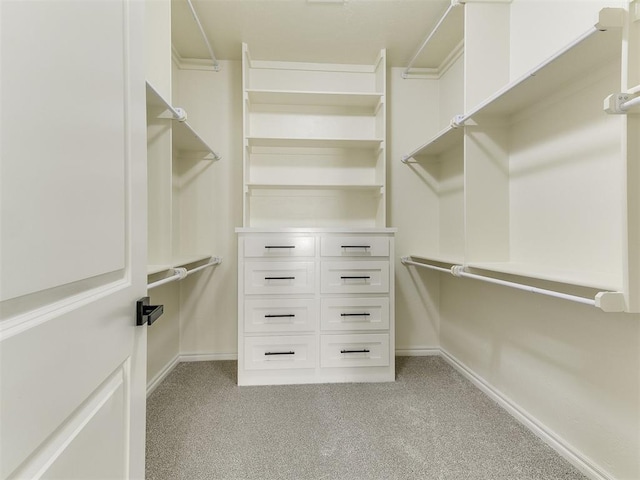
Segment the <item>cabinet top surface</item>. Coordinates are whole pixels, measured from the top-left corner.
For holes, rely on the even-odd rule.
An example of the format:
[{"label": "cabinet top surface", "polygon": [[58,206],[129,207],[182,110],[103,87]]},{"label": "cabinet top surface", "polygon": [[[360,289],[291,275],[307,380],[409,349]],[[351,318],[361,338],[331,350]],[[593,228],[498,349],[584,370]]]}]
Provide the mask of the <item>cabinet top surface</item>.
[{"label": "cabinet top surface", "polygon": [[244,227],[237,227],[234,232],[241,234],[248,233],[332,233],[355,234],[361,233],[368,234],[388,234],[397,232],[397,228],[339,228],[341,227],[333,228],[266,228]]}]

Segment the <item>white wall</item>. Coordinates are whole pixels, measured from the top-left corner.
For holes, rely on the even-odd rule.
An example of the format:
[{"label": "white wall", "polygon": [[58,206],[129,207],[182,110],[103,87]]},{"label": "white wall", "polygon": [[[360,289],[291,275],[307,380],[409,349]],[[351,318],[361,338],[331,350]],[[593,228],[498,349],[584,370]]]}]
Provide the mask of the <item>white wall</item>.
[{"label": "white wall", "polygon": [[402,352],[438,348],[438,276],[423,270],[409,269],[400,262],[400,256],[419,253],[429,246],[436,248],[439,240],[437,225],[439,216],[435,188],[428,175],[416,165],[407,166],[400,161],[403,155],[413,150],[438,131],[438,94],[439,86],[437,80],[402,79],[403,68],[392,68],[388,73],[388,159],[388,190],[387,225],[399,228],[396,237],[396,317],[396,349]]},{"label": "white wall", "polygon": [[183,162],[180,174],[181,189],[180,202],[180,215],[181,231],[197,233],[181,237],[181,246],[188,251],[208,252],[223,258],[223,264],[193,275],[179,283],[181,291],[180,355],[203,355],[207,358],[227,358],[237,352],[237,241],[234,229],[242,225],[242,87],[240,62],[222,61],[220,72],[183,67],[178,74],[179,83],[178,92],[179,104],[187,110],[190,122],[223,158],[217,162]]},{"label": "white wall", "polygon": [[[640,477],[640,314],[606,314],[592,307],[443,275],[440,284],[440,346],[516,405],[607,478],[634,480]],[[511,78],[517,77],[543,60],[570,40],[585,31],[584,25],[593,24],[598,8],[622,2],[549,2],[514,0],[511,13]]]}]

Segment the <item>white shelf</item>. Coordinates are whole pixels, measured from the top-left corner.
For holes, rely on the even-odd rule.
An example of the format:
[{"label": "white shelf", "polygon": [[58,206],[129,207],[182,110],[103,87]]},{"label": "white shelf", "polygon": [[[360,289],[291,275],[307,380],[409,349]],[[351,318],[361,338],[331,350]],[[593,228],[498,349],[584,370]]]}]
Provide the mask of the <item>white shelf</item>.
[{"label": "white shelf", "polygon": [[464,265],[464,259],[462,255],[438,254],[412,254],[411,257],[413,259],[420,260],[426,262],[436,262],[441,264],[454,265]]},{"label": "white shelf", "polygon": [[423,43],[422,50],[416,54],[412,65],[409,70],[416,69],[418,74],[420,69],[440,69],[445,64],[450,57],[452,52],[463,42],[464,36],[464,8],[449,8],[446,13],[439,21],[437,28],[431,31],[428,36],[429,42]]},{"label": "white shelf", "polygon": [[375,108],[380,102],[382,98],[382,94],[378,93],[356,92],[358,93],[346,92],[339,92],[317,91],[267,90],[248,89],[247,92],[250,103],[255,104],[294,105],[325,106],[358,107],[364,107]]},{"label": "white shelf", "polygon": [[541,101],[566,85],[585,77],[603,65],[620,58],[621,52],[621,25],[602,30],[594,27],[576,40],[523,76],[507,85],[465,115],[464,120],[475,120],[481,116],[509,116]]},{"label": "white shelf", "polygon": [[324,138],[302,138],[282,137],[278,138],[274,137],[247,137],[248,146],[275,147],[326,147],[349,148],[380,148],[383,141],[382,139],[346,139]]},{"label": "white shelf", "polygon": [[406,155],[407,159],[412,158],[417,161],[427,157],[435,157],[456,146],[462,146],[464,135],[464,128],[455,128],[451,126],[448,126],[427,142]]},{"label": "white shelf", "polygon": [[621,279],[616,278],[616,276],[607,272],[593,272],[570,270],[555,269],[544,265],[513,262],[473,262],[465,265],[466,267],[499,273],[518,276],[547,281],[577,286],[604,290],[615,291],[622,290]]},{"label": "white shelf", "polygon": [[269,184],[251,183],[246,185],[250,188],[259,189],[305,189],[342,190],[380,190],[384,186],[381,184],[363,184],[359,185],[355,184],[298,184]]},{"label": "white shelf", "polygon": [[[179,156],[184,157],[196,157],[209,160],[216,160],[219,158],[211,146],[207,144],[190,125],[187,121],[180,121],[176,119],[172,126],[172,139],[174,148],[179,152]],[[147,101],[147,108],[155,110],[154,115],[157,111],[168,112],[166,118],[175,118],[176,109],[159,94],[149,82],[146,83]]]},{"label": "white shelf", "polygon": [[171,269],[171,265],[148,265],[147,268],[147,274],[148,276],[153,275],[159,273],[165,272]]}]

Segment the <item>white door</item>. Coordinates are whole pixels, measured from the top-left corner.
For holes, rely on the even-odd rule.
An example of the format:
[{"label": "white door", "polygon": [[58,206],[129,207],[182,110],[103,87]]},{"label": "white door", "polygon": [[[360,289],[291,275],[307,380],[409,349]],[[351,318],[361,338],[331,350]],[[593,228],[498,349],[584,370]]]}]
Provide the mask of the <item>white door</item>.
[{"label": "white door", "polygon": [[0,363],[0,478],[116,479],[144,477],[144,447],[146,327],[135,326],[135,301],[146,293],[146,162],[143,30],[144,2],[134,0],[0,0],[0,8]]}]

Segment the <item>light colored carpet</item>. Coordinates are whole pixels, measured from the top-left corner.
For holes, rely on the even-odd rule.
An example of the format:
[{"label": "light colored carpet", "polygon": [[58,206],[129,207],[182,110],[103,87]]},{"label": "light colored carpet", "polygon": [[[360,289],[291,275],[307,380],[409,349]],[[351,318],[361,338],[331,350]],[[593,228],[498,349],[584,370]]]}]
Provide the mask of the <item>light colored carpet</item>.
[{"label": "light colored carpet", "polygon": [[396,363],[397,381],[393,383],[367,384],[331,384],[292,386],[236,387],[236,362],[181,363],[148,399],[147,456],[147,480],[250,480],[359,479],[508,480],[582,480],[586,478],[441,359],[437,357],[399,357]]}]

